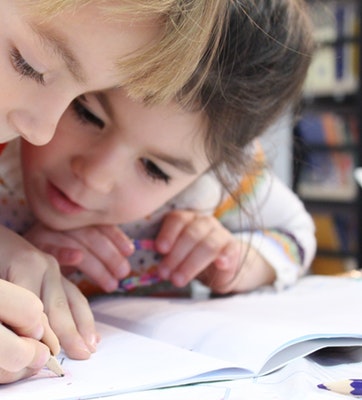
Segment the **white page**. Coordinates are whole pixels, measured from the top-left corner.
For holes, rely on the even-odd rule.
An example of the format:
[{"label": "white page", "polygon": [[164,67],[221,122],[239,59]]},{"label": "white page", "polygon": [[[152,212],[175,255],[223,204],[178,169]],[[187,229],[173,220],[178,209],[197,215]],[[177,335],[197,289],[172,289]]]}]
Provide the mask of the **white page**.
[{"label": "white page", "polygon": [[202,384],[200,385],[182,386],[182,387],[158,389],[146,391],[129,393],[120,395],[113,396],[108,400],[201,400],[228,400],[230,392],[230,389],[224,385],[220,386],[215,386]]},{"label": "white page", "polygon": [[183,381],[188,383],[188,378],[210,370],[228,367],[228,363],[224,363],[195,353],[111,327],[98,324],[98,328],[103,337],[97,352],[87,361],[77,361],[59,357],[65,373],[65,377],[56,377],[51,371],[45,370],[28,380],[0,386],[0,398],[8,400],[27,400],[31,399],[42,400],[73,400],[101,398],[114,394],[165,386]]},{"label": "white page", "polygon": [[[307,345],[301,346],[291,352],[291,359],[308,354],[316,349],[328,345],[347,345],[350,337],[358,338],[362,345],[362,320],[359,316],[362,302],[362,281],[343,278],[311,276],[300,280],[296,286],[280,293],[276,293],[272,290],[266,290],[246,295],[239,295],[225,298],[202,301],[183,299],[143,298],[121,297],[104,299],[94,302],[92,307],[98,320],[114,325],[123,329],[213,357],[229,361],[237,366],[259,372],[270,356],[285,346],[305,340],[321,337],[330,339],[321,343],[316,342],[312,347]],[[345,343],[339,339],[333,344],[334,337],[346,337]],[[281,365],[288,361],[284,356]]]}]

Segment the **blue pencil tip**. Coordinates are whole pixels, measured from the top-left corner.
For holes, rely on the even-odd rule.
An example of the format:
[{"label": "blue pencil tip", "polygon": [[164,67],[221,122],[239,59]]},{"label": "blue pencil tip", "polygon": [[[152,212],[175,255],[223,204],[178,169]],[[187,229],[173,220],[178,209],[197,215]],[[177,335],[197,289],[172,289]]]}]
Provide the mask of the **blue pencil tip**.
[{"label": "blue pencil tip", "polygon": [[329,390],[328,387],[327,387],[323,384],[318,384],[317,387],[321,389]]}]

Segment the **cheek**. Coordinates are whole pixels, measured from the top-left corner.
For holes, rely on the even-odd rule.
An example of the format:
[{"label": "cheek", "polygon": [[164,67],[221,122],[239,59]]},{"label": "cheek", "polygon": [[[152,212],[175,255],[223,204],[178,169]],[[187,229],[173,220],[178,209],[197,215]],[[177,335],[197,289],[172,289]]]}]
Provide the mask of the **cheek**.
[{"label": "cheek", "polygon": [[33,146],[27,142],[23,142],[22,144],[21,153],[21,159],[24,178],[26,180],[27,177],[32,173],[34,169],[37,169],[37,165],[40,160],[37,156],[37,149]]},{"label": "cheek", "polygon": [[48,149],[41,147],[37,147],[29,145],[23,149],[22,156],[22,160],[24,175],[29,174],[36,174],[41,172],[46,168],[50,161],[52,157],[52,152]]}]

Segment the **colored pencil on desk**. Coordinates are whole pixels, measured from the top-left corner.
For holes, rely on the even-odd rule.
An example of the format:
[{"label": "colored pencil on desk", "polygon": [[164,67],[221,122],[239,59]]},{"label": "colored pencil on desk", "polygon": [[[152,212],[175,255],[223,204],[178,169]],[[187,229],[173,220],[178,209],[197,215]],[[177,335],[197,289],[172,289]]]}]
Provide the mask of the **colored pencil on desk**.
[{"label": "colored pencil on desk", "polygon": [[[140,287],[150,286],[157,283],[161,281],[160,277],[155,273],[147,272],[143,274],[138,276],[133,276],[120,280],[118,288],[121,291],[128,291]],[[155,251],[155,247],[154,240],[150,239],[134,239],[133,242],[136,250],[142,250]]]},{"label": "colored pencil on desk", "polygon": [[161,279],[157,274],[153,273],[145,273],[139,276],[132,276],[124,279],[120,281],[118,288],[120,290],[127,291],[132,290],[136,288],[148,286],[158,283],[162,280]]},{"label": "colored pencil on desk", "polygon": [[133,243],[135,247],[135,250],[146,250],[155,251],[155,245],[154,240],[150,239],[135,239],[134,238]]},{"label": "colored pencil on desk", "polygon": [[362,379],[347,379],[345,380],[344,380],[333,382],[318,385],[318,388],[328,390],[336,393],[355,396],[358,397],[362,397]]}]

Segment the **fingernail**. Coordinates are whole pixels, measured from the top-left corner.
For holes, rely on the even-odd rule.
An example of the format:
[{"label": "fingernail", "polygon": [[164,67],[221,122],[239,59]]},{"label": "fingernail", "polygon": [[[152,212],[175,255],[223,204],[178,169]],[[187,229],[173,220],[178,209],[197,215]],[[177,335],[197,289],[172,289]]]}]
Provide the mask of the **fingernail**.
[{"label": "fingernail", "polygon": [[172,282],[175,286],[180,287],[181,287],[185,286],[186,282],[185,276],[184,275],[177,272],[172,275]]},{"label": "fingernail", "polygon": [[31,335],[33,338],[40,341],[43,338],[44,334],[44,329],[43,325],[39,324],[39,325],[35,327]]},{"label": "fingernail", "polygon": [[88,344],[82,341],[79,341],[78,347],[79,351],[83,353],[82,358],[89,358],[93,351],[91,351]]},{"label": "fingernail", "polygon": [[128,275],[130,269],[129,264],[125,259],[123,262],[122,260],[120,264],[118,267],[117,275],[118,279],[121,279]]},{"label": "fingernail", "polygon": [[163,240],[157,240],[157,247],[158,251],[162,253],[166,253],[169,252],[170,248],[170,244],[167,240],[161,239]]},{"label": "fingernail", "polygon": [[135,247],[132,241],[130,241],[124,240],[120,245],[122,253],[123,254],[126,256],[129,256],[134,253]]},{"label": "fingernail", "polygon": [[228,265],[228,261],[229,261],[227,256],[225,255],[219,255],[217,259],[216,258],[217,263],[217,267],[221,269],[227,269]]},{"label": "fingernail", "polygon": [[118,285],[118,280],[114,279],[110,279],[104,286],[104,290],[107,292],[111,292],[117,289]]},{"label": "fingernail", "polygon": [[92,334],[88,337],[87,342],[88,348],[91,353],[92,353],[96,352],[98,340],[97,337],[97,335],[93,334]]},{"label": "fingernail", "polygon": [[169,279],[170,275],[170,271],[168,267],[166,266],[159,266],[158,271],[160,277],[165,280]]}]

